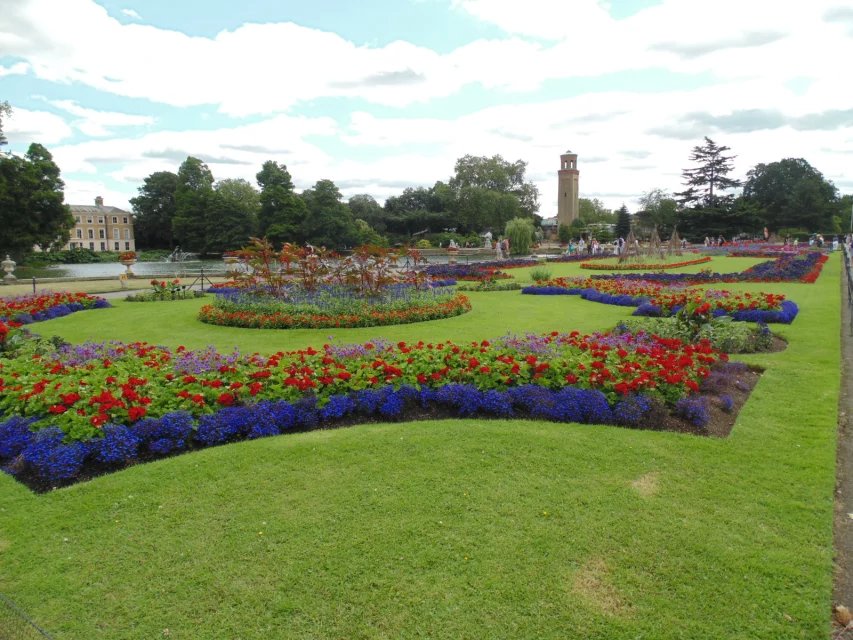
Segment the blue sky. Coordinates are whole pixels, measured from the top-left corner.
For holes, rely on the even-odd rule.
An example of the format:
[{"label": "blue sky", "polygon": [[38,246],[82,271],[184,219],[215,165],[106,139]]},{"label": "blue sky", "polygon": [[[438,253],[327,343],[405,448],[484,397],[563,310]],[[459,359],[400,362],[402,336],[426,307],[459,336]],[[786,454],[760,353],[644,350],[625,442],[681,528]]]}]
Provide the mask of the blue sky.
[{"label": "blue sky", "polygon": [[101,194],[108,204],[125,207],[147,174],[176,169],[189,153],[206,161],[216,177],[250,179],[268,158],[286,164],[300,190],[325,177],[334,180],[346,197],[367,192],[381,201],[408,186],[431,185],[452,175],[455,160],[466,153],[524,160],[541,193],[541,215],[555,215],[558,155],[569,147],[579,154],[581,195],[636,209],[639,196],[652,189],[678,190],[690,150],[706,135],[731,148],[739,178],[757,163],[802,156],[845,192],[853,193],[853,89],[844,80],[853,52],[853,10],[845,0],[815,0],[809,3],[720,0],[712,8],[695,0],[387,0],[360,3],[336,1],[200,0],[0,0],[0,100],[10,101],[15,113],[3,124],[12,152],[22,153],[31,141],[45,143],[62,169],[68,203],[88,203]]}]

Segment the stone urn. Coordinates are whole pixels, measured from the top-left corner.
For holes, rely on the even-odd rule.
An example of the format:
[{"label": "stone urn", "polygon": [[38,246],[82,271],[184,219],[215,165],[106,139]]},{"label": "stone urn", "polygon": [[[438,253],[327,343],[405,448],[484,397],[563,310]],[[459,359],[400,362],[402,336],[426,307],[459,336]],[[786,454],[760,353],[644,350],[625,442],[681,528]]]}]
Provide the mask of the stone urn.
[{"label": "stone urn", "polygon": [[239,263],[240,263],[240,258],[236,256],[224,256],[223,259],[225,266],[226,271],[229,275],[233,275],[237,272]]},{"label": "stone urn", "polygon": [[120,263],[126,267],[125,275],[129,278],[134,277],[135,274],[132,271],[132,266],[137,262],[137,258],[120,258]]},{"label": "stone urn", "polygon": [[11,257],[7,254],[5,259],[0,264],[5,274],[3,278],[3,282],[8,284],[17,280],[13,273],[16,267],[16,262],[10,258]]}]

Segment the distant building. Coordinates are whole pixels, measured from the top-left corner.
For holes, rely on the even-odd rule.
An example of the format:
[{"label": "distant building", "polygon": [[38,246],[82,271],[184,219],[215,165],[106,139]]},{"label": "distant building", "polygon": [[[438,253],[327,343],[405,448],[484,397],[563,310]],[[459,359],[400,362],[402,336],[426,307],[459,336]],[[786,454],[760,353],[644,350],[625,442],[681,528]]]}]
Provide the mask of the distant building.
[{"label": "distant building", "polygon": [[116,207],[104,206],[103,198],[99,196],[95,200],[95,205],[70,205],[70,210],[75,222],[69,242],[62,248],[67,249],[83,248],[97,252],[106,251],[136,251],[135,244],[132,214]]},{"label": "distant building", "polygon": [[561,166],[558,172],[558,211],[557,215],[558,225],[570,225],[579,215],[579,171],[577,167],[577,154],[567,151],[560,156]]}]

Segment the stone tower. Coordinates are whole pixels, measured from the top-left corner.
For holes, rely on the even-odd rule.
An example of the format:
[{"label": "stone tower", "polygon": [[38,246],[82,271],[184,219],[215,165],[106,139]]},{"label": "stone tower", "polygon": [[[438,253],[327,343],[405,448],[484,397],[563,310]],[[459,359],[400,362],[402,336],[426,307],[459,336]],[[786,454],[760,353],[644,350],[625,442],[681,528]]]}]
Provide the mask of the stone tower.
[{"label": "stone tower", "polygon": [[558,206],[557,221],[558,225],[570,225],[572,221],[578,218],[579,212],[579,172],[577,166],[577,155],[569,150],[560,156],[561,166],[558,172]]}]

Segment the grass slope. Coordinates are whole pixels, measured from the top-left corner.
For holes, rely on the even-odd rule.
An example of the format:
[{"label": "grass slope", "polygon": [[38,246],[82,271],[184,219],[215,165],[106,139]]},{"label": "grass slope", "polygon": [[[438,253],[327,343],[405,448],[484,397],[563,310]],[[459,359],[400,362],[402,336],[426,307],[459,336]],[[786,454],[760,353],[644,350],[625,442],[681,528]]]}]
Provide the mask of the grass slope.
[{"label": "grass slope", "polygon": [[[528,638],[821,638],[828,634],[831,575],[835,429],[839,383],[839,258],[833,257],[816,284],[744,285],[738,288],[786,293],[802,307],[796,322],[782,331],[791,342],[787,351],[743,358],[768,368],[728,440],[600,427],[516,421],[465,420],[371,425],[294,435],[226,446],[142,466],[38,497],[10,478],[0,477],[0,588],[59,638],[164,638],[186,638],[405,638],[413,637]],[[542,298],[508,293],[471,295],[475,311],[461,318],[399,327],[336,332],[336,339],[352,341],[379,335],[394,339],[489,338],[511,330],[604,329],[631,310],[585,302],[575,297]],[[324,341],[329,332],[240,332],[195,324],[190,303],[121,304],[114,310],[84,312],[38,326],[69,338],[142,338],[157,342],[268,350]]]}]

